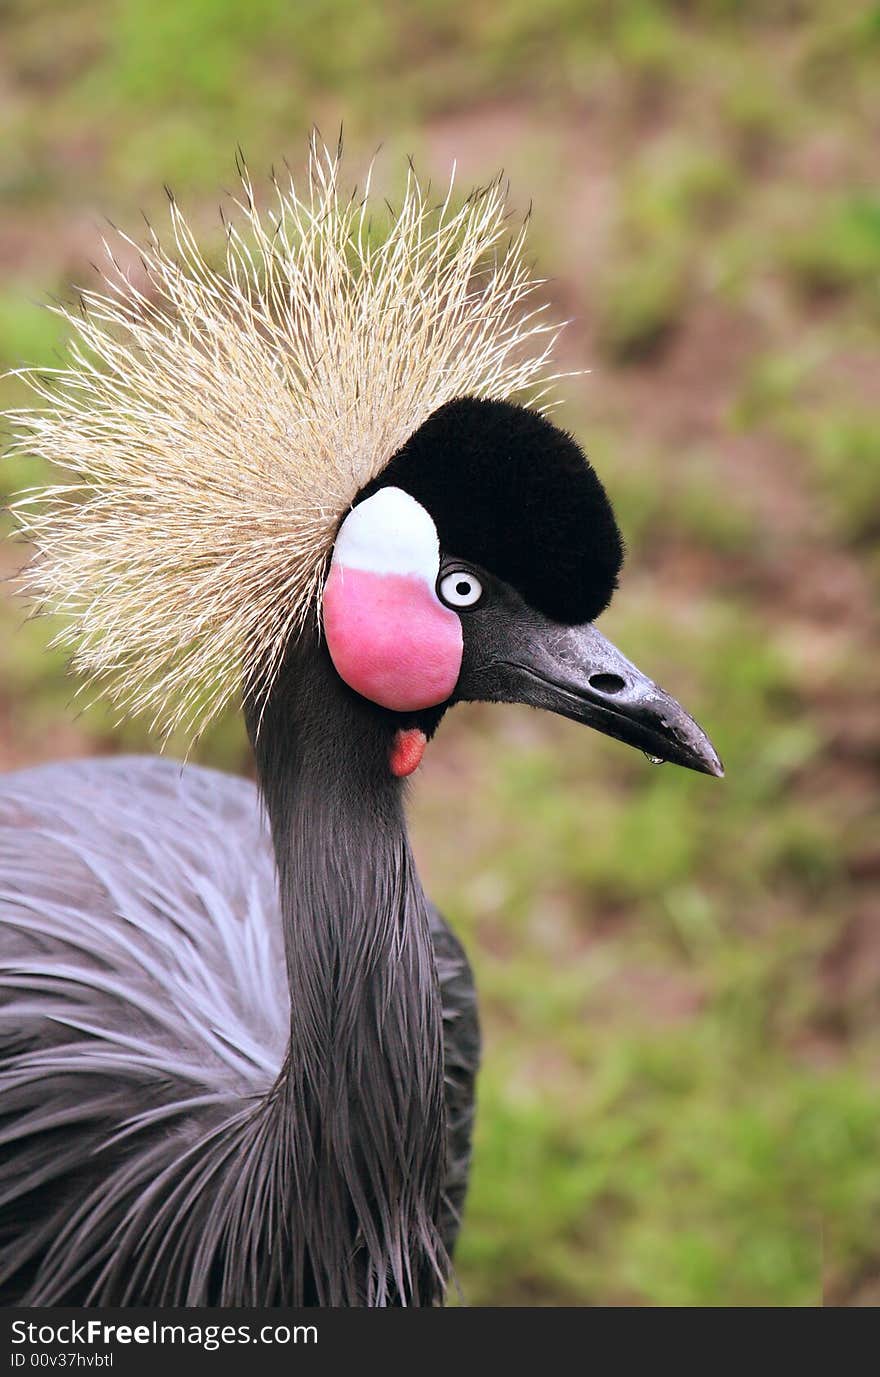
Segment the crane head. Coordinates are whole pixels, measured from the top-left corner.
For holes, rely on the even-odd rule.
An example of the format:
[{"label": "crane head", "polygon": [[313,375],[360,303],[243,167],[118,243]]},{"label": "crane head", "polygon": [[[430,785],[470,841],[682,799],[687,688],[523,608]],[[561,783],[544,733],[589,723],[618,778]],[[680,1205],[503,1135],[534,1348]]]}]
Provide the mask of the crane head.
[{"label": "crane head", "polygon": [[38,400],[10,414],[15,449],[44,459],[53,480],[19,495],[12,509],[35,554],[22,583],[42,608],[64,616],[57,640],[73,649],[73,666],[105,693],[120,713],[147,713],[164,738],[177,731],[194,736],[243,690],[248,715],[259,722],[290,653],[320,620],[338,673],[358,694],[420,730],[460,698],[524,701],[583,719],[660,757],[718,774],[718,759],[691,719],[603,641],[592,625],[615,589],[623,548],[605,491],[574,440],[536,411],[556,378],[551,355],[558,329],[532,300],[539,285],[525,254],[526,224],[512,224],[501,178],[456,202],[453,184],[441,199],[409,169],[396,208],[387,213],[367,183],[353,194],[340,185],[341,154],[312,139],[306,181],[275,177],[265,205],[241,166],[241,189],[224,221],[225,255],[205,254],[174,200],[170,202],[170,242],[151,229],[147,244],[109,243],[100,286],[82,293],[75,309],[59,308],[73,334],[69,355],[58,369],[21,372]]},{"label": "crane head", "polygon": [[[604,487],[573,438],[537,412],[509,403],[464,396],[441,407],[414,434],[377,479],[366,486],[339,528],[323,600],[324,629],[331,658],[342,679],[360,695],[414,724],[403,733],[435,724],[443,707],[466,700],[518,702],[559,713],[643,750],[648,756],[719,777],[724,770],[707,736],[682,707],[623,656],[593,625],[614,594],[624,546]],[[419,754],[405,735],[393,768],[404,775]]]}]

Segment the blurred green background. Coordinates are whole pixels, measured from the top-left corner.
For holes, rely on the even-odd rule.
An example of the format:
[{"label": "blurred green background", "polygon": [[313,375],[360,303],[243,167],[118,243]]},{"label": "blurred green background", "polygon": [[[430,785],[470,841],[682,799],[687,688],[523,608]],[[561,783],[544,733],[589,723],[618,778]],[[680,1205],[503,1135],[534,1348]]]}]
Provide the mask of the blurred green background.
[{"label": "blurred green background", "polygon": [[[162,224],[166,181],[199,227],[212,228],[241,143],[256,181],[284,156],[301,169],[312,121],[332,140],[343,121],[352,183],[379,142],[391,178],[410,152],[422,174],[444,182],[455,158],[463,186],[505,169],[517,208],[534,201],[532,244],[555,311],[571,318],[560,360],[589,374],[565,382],[561,420],[577,431],[610,490],[631,550],[621,589],[601,628],[706,723],[729,769],[723,784],[647,761],[572,724],[514,709],[456,710],[431,749],[414,793],[414,833],[423,876],[470,950],[481,992],[486,1041],[472,1190],[458,1262],[462,1293],[470,1304],[880,1305],[880,858],[876,806],[880,746],[876,601],[880,523],[880,6],[861,0],[391,0],[371,5],[355,0],[0,0],[0,368],[50,360],[62,341],[57,321],[38,304],[89,278],[107,217],[137,234],[141,210]],[[149,745],[138,725],[115,730],[98,710],[75,717],[62,661],[45,650],[46,630],[5,593],[0,603],[0,766]],[[201,744],[199,758],[247,771],[243,732],[232,720]],[[26,460],[0,469],[6,493],[34,476]],[[12,573],[24,553],[6,542],[1,572]],[[7,379],[0,403],[23,400],[21,386]]]}]

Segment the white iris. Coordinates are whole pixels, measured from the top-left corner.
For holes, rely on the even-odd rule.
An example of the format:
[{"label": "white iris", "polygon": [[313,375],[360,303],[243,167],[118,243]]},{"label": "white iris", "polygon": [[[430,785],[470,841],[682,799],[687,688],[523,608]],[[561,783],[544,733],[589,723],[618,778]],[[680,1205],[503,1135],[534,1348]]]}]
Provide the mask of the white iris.
[{"label": "white iris", "polygon": [[447,573],[440,581],[438,590],[441,598],[449,606],[458,608],[474,606],[481,598],[483,591],[481,583],[471,571],[458,570]]}]

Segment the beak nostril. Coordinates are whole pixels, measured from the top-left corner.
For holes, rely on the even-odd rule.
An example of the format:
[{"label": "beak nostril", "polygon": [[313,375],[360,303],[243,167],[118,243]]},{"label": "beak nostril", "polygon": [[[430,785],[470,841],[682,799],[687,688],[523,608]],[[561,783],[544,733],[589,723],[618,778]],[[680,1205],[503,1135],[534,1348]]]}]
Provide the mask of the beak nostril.
[{"label": "beak nostril", "polygon": [[617,694],[624,690],[627,682],[620,676],[612,673],[597,673],[589,677],[589,682],[592,687],[600,692],[608,694]]}]

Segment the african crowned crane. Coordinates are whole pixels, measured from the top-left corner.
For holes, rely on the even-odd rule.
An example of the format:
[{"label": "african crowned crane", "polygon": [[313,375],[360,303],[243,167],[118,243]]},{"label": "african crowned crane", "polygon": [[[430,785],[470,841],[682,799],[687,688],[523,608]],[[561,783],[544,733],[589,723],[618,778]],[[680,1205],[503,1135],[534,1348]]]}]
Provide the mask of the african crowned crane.
[{"label": "african crowned crane", "polygon": [[41,403],[14,416],[22,447],[68,470],[72,482],[24,496],[17,512],[38,553],[28,581],[43,606],[63,612],[77,667],[102,681],[121,710],[150,710],[158,727],[196,730],[241,689],[260,789],[210,770],[136,757],[52,766],[7,775],[0,783],[0,994],[0,1300],[33,1304],[430,1304],[442,1300],[466,1186],[478,1042],[473,986],[463,951],[421,889],[406,837],[403,784],[450,705],[471,700],[528,703],[591,725],[658,758],[718,776],[722,767],[702,730],[593,628],[617,582],[622,545],[604,489],[572,437],[511,397],[540,395],[550,357],[541,316],[519,310],[532,286],[497,183],[471,196],[459,211],[432,206],[413,176],[386,234],[374,237],[364,196],[340,198],[337,156],[313,147],[308,194],[278,188],[274,214],[258,211],[247,180],[221,268],[208,264],[172,202],[173,251],[152,236],[137,276],[110,262],[103,285],[68,316],[79,335],[69,366],[31,379]]}]

